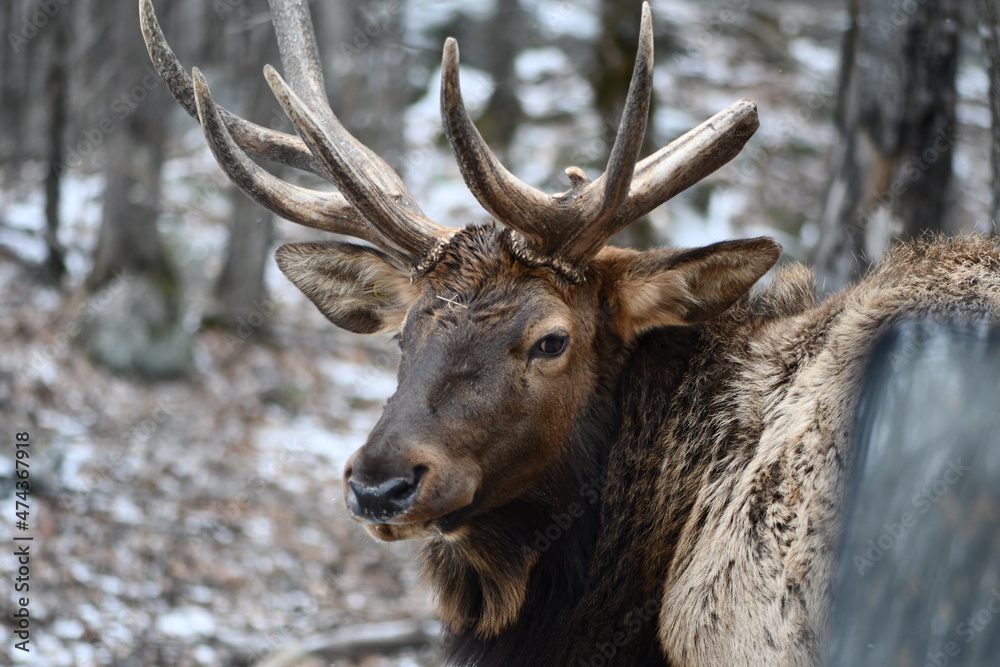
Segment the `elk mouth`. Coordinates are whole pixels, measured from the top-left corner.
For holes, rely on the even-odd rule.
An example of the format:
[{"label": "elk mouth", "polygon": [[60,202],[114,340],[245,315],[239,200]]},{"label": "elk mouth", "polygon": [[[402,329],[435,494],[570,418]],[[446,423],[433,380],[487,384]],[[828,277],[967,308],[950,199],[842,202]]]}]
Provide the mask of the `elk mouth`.
[{"label": "elk mouth", "polygon": [[427,519],[413,520],[404,515],[394,520],[383,522],[368,520],[352,512],[352,517],[357,521],[363,524],[366,530],[374,537],[382,541],[394,541],[435,537],[454,537],[459,533],[468,520],[475,514],[477,504],[474,500],[468,504],[441,515]]},{"label": "elk mouth", "polygon": [[386,523],[368,522],[356,516],[354,518],[362,522],[366,530],[374,537],[382,541],[394,541],[442,536],[446,537],[452,536],[461,529],[473,511],[473,503],[462,508],[447,513],[441,516],[423,521]]},{"label": "elk mouth", "polygon": [[348,505],[353,519],[363,524],[364,528],[375,538],[384,541],[395,541],[409,539],[416,539],[437,536],[452,536],[461,529],[466,522],[475,512],[476,502],[471,502],[458,508],[430,518],[414,517],[415,512],[408,512],[392,518],[367,516],[356,511],[349,501]]}]

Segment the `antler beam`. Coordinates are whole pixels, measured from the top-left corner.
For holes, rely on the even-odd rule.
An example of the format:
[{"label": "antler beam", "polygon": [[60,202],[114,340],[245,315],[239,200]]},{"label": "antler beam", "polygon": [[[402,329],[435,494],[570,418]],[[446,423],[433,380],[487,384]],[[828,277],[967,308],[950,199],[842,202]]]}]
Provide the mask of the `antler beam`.
[{"label": "antler beam", "polygon": [[207,82],[201,72],[196,67],[193,72],[193,88],[198,118],[210,147],[219,165],[231,180],[254,201],[276,215],[316,229],[346,235],[365,240],[387,251],[398,260],[405,262],[406,256],[367,222],[354,207],[339,193],[318,191],[304,188],[282,181],[253,162],[237,144],[225,123],[221,110],[212,98]]},{"label": "antler beam", "polygon": [[548,195],[522,182],[502,166],[478,132],[464,105],[459,82],[459,54],[455,39],[446,40],[442,64],[441,106],[443,123],[466,183],[482,206],[505,224],[521,233],[532,251],[539,256],[549,256],[585,242],[590,228],[602,226],[613,217],[626,199],[644,133],[648,115],[652,78],[653,40],[650,8],[644,3],[639,51],[621,123],[605,174],[595,182],[590,182],[580,169],[568,170],[573,186],[569,192],[553,195]]},{"label": "antler beam", "polygon": [[[238,145],[252,155],[323,176],[325,172],[324,167],[309,151],[302,140],[295,136],[268,129],[246,120],[220,107],[219,112],[227,128]],[[168,44],[156,17],[151,0],[140,0],[140,25],[150,58],[157,72],[166,84],[173,97],[193,118],[199,119],[192,80]]]},{"label": "antler beam", "polygon": [[[297,128],[311,150],[324,163],[328,176],[343,194],[380,233],[415,258],[422,258],[450,231],[426,218],[415,204],[396,174],[388,166],[349,135],[332,113],[315,112],[306,105],[272,67],[266,67],[265,75],[276,97]],[[325,124],[320,118],[321,114],[327,116]]]}]

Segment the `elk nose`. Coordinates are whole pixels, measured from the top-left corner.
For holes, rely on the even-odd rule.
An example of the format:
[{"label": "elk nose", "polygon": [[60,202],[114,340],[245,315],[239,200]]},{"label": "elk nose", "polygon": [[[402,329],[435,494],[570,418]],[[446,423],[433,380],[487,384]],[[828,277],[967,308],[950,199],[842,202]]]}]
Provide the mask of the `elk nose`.
[{"label": "elk nose", "polygon": [[348,502],[350,510],[355,516],[374,523],[386,523],[410,510],[416,501],[423,476],[427,469],[423,466],[417,466],[406,477],[397,477],[379,482],[365,480],[357,474],[349,482]]}]

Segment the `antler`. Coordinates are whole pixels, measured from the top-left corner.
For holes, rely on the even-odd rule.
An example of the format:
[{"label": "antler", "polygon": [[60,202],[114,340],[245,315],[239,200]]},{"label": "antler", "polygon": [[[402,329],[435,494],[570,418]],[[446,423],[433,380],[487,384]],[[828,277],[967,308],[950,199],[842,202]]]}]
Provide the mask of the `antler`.
[{"label": "antler", "polygon": [[605,173],[592,183],[579,167],[567,168],[572,187],[564,193],[548,195],[524,183],[503,167],[483,140],[465,108],[459,82],[459,55],[456,40],[447,39],[443,55],[441,99],[443,123],[467,186],[485,209],[517,233],[513,235],[514,250],[528,263],[552,266],[573,281],[582,281],[586,263],[620,230],[728,162],[737,155],[758,126],[755,104],[747,99],[741,100],[636,165],[648,115],[653,69],[653,38],[650,7],[644,1],[637,58],[619,129]]},{"label": "antler", "polygon": [[[247,195],[275,214],[304,225],[367,240],[419,272],[431,264],[453,231],[427,219],[398,175],[387,164],[345,130],[328,104],[311,18],[305,0],[269,1],[287,83],[270,65],[264,69],[267,81],[295,126],[299,137],[267,129],[234,115],[214,102],[206,81],[196,68],[189,77],[166,42],[149,0],[140,0],[141,25],[150,57],[177,101],[201,123],[207,140],[222,169]],[[511,249],[526,263],[550,266],[572,281],[582,281],[588,261],[620,230],[734,158],[757,128],[756,106],[749,100],[741,100],[636,165],[648,117],[653,67],[653,38],[650,7],[644,2],[638,54],[620,125],[605,173],[593,182],[577,166],[566,169],[572,186],[564,193],[548,195],[522,182],[502,166],[485,143],[464,107],[459,80],[459,51],[454,38],[446,41],[443,55],[441,104],[444,127],[467,185],[483,207],[510,228]],[[339,193],[310,190],[281,181],[254,163],[247,153],[322,175],[338,187]]]},{"label": "antler", "polygon": [[[151,0],[140,0],[140,14],[143,34],[154,65],[180,105],[197,118],[222,169],[246,194],[273,213],[304,225],[367,240],[415,266],[454,231],[433,222],[424,215],[397,174],[387,164],[347,132],[331,110],[326,95],[311,18],[304,0],[270,3],[282,63],[291,83],[286,83],[271,66],[265,67],[265,76],[302,139],[260,127],[225,110],[215,103],[204,78],[196,68],[189,78],[168,45],[156,19]],[[320,174],[339,188],[340,194],[305,189],[280,181],[251,161],[245,152]]]}]

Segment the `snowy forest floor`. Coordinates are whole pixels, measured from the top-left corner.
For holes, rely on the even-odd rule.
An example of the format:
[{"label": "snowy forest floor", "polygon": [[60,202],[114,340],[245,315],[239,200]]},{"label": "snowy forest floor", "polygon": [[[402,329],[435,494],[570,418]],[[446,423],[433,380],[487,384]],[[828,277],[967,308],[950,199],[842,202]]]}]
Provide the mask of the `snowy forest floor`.
[{"label": "snowy forest floor", "polygon": [[[32,655],[18,656],[25,664],[89,666],[248,665],[289,642],[332,628],[373,621],[434,618],[429,592],[417,582],[414,544],[377,544],[346,515],[339,476],[348,455],[361,444],[395,385],[396,348],[387,337],[358,337],[335,329],[271,267],[267,281],[271,296],[235,335],[216,330],[199,331],[195,338],[195,368],[189,378],[151,383],[96,367],[74,346],[79,323],[99,315],[104,294],[86,296],[81,289],[99,218],[100,187],[90,175],[67,180],[65,240],[70,247],[70,282],[57,290],[38,281],[33,266],[40,258],[41,194],[29,173],[25,182],[0,189],[0,434],[9,448],[15,432],[31,433]],[[668,59],[657,69],[658,133],[677,135],[738,98],[751,96],[760,106],[762,129],[738,162],[665,208],[653,220],[660,235],[679,246],[771,231],[780,237],[790,255],[805,258],[823,192],[826,160],[833,142],[837,52],[845,12],[792,2],[777,3],[774,17],[756,14],[734,27],[711,18],[726,2],[702,10],[693,2],[673,0],[653,4],[669,8],[671,20],[702,27],[685,35],[688,56]],[[221,188],[199,210],[188,210],[198,182],[222,182],[197,133],[190,134],[167,171],[165,236],[184,276],[195,330],[225,243],[225,209],[213,209]],[[955,163],[960,224],[970,229],[986,209],[985,75],[969,66],[960,77],[962,136]],[[436,152],[422,171],[445,174],[439,194],[418,183],[413,192],[434,218],[435,197],[454,219],[473,219],[474,213],[455,215],[453,192],[461,183],[445,151]],[[338,665],[436,665],[431,648],[337,661]],[[14,513],[14,463],[0,457],[0,512]],[[11,597],[0,598],[0,644],[12,646]],[[574,140],[573,128],[542,142],[529,126],[521,142],[559,146]],[[278,222],[279,241],[309,237]],[[13,523],[0,521],[0,543],[12,545]],[[707,33],[712,44],[699,48],[698,39]]]},{"label": "snowy forest floor", "polygon": [[[283,305],[267,322],[272,328],[267,337],[259,327],[246,340],[218,331],[203,332],[196,340],[197,369],[190,379],[152,384],[112,374],[90,362],[52,332],[72,332],[74,321],[94,308],[100,317],[100,294],[80,310],[65,307],[63,295],[25,280],[20,266],[1,264],[4,285],[0,310],[19,315],[2,319],[0,367],[15,380],[0,393],[0,417],[8,440],[19,430],[32,434],[30,521],[32,535],[31,608],[37,665],[243,665],[259,659],[277,647],[320,630],[370,621],[432,617],[428,594],[416,581],[412,545],[377,544],[349,519],[342,500],[340,473],[347,457],[363,440],[394,383],[395,347],[389,340],[367,346],[313,316],[311,304]],[[5,456],[0,493],[13,511],[13,462]],[[391,661],[368,659],[356,664],[426,664],[398,654]],[[12,524],[0,523],[0,540],[11,545]],[[11,627],[0,627],[2,645],[12,647]]]}]

